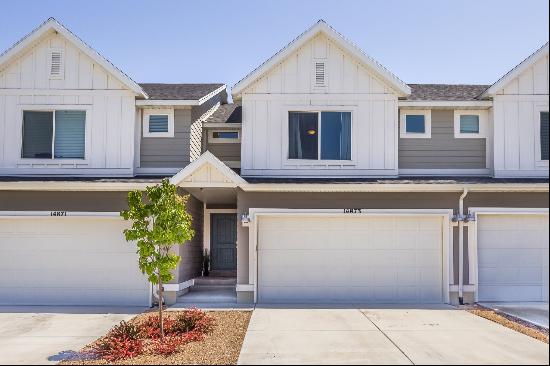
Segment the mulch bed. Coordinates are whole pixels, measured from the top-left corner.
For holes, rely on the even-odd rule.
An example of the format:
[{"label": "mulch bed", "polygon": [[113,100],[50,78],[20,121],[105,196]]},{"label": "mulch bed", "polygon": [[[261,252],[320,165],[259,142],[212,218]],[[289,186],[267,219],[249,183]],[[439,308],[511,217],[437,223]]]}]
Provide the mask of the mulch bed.
[{"label": "mulch bed", "polygon": [[549,333],[548,329],[539,326],[513,316],[478,305],[473,305],[471,306],[466,306],[465,310],[471,313],[489,320],[526,335],[548,344],[549,342]]},{"label": "mulch bed", "polygon": [[[61,362],[62,365],[104,365],[108,364],[133,365],[155,364],[153,365],[172,364],[229,365],[236,364],[239,356],[242,345],[248,326],[252,312],[250,311],[208,311],[207,314],[213,318],[215,323],[214,327],[211,333],[206,334],[204,340],[190,343],[179,346],[176,352],[168,356],[145,354],[132,358],[111,362],[101,359],[75,359]],[[132,322],[139,321],[152,314],[148,312],[139,315],[132,319]],[[82,355],[86,355],[95,342],[85,347],[82,351]],[[177,314],[177,311],[170,311],[169,314]]]}]

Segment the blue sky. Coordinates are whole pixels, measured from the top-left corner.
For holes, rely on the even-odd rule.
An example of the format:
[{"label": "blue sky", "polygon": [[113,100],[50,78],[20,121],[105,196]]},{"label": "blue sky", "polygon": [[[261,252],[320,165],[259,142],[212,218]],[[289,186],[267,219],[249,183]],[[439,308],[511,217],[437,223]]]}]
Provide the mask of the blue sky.
[{"label": "blue sky", "polygon": [[0,15],[0,48],[2,52],[50,16],[54,17],[138,82],[224,82],[230,87],[319,19],[324,19],[337,30],[408,83],[492,83],[548,40],[549,10],[548,0],[473,0],[451,1],[434,0],[396,1],[295,0],[155,1],[106,1],[102,0],[86,1],[33,1],[19,0],[2,3]]}]

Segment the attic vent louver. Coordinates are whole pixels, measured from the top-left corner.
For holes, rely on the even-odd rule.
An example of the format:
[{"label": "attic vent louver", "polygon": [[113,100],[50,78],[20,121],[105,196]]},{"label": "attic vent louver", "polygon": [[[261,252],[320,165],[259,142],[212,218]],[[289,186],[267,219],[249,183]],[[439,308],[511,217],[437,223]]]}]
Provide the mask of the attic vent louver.
[{"label": "attic vent louver", "polygon": [[63,73],[63,54],[61,50],[52,50],[50,53],[50,78],[61,78]]},{"label": "attic vent louver", "polygon": [[315,86],[318,87],[324,87],[325,85],[325,62],[315,62]]}]

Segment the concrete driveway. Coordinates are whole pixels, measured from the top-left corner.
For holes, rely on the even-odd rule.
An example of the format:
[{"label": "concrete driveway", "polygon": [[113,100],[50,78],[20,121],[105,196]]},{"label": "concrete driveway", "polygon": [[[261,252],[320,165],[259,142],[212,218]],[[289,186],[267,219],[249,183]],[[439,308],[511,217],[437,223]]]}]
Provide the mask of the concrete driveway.
[{"label": "concrete driveway", "polygon": [[285,308],[279,307],[257,307],[253,313],[240,355],[239,364],[548,364],[549,348],[546,344],[487,320],[449,306],[403,308],[381,307],[365,309],[341,308],[337,309]]},{"label": "concrete driveway", "polygon": [[144,308],[70,307],[0,307],[0,364],[54,364],[79,351],[82,347],[103,335],[113,326],[122,320],[126,320],[145,310]]}]

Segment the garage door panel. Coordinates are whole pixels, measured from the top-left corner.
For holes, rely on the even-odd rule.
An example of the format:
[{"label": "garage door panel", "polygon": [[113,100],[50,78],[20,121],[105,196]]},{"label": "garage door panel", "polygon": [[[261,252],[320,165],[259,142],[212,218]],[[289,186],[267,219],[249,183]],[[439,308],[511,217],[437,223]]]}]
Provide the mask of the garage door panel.
[{"label": "garage door panel", "polygon": [[128,224],[119,218],[70,217],[62,218],[17,218],[0,220],[0,304],[43,305],[147,305],[149,297],[149,285],[145,276],[139,271],[135,246],[129,244],[125,241],[122,231]]},{"label": "garage door panel", "polygon": [[[442,301],[442,250],[441,219],[428,217],[388,217],[361,217],[350,220],[343,218],[301,218],[302,224],[294,218],[277,217],[261,218],[259,226],[258,277],[259,302],[424,302],[437,303]],[[288,238],[287,242],[281,242],[283,237]],[[287,234],[290,228],[293,235]]]},{"label": "garage door panel", "polygon": [[548,301],[547,289],[548,285],[548,215],[523,214],[495,215],[484,214],[479,216],[477,225],[478,229],[477,241],[478,251],[478,301]]}]

